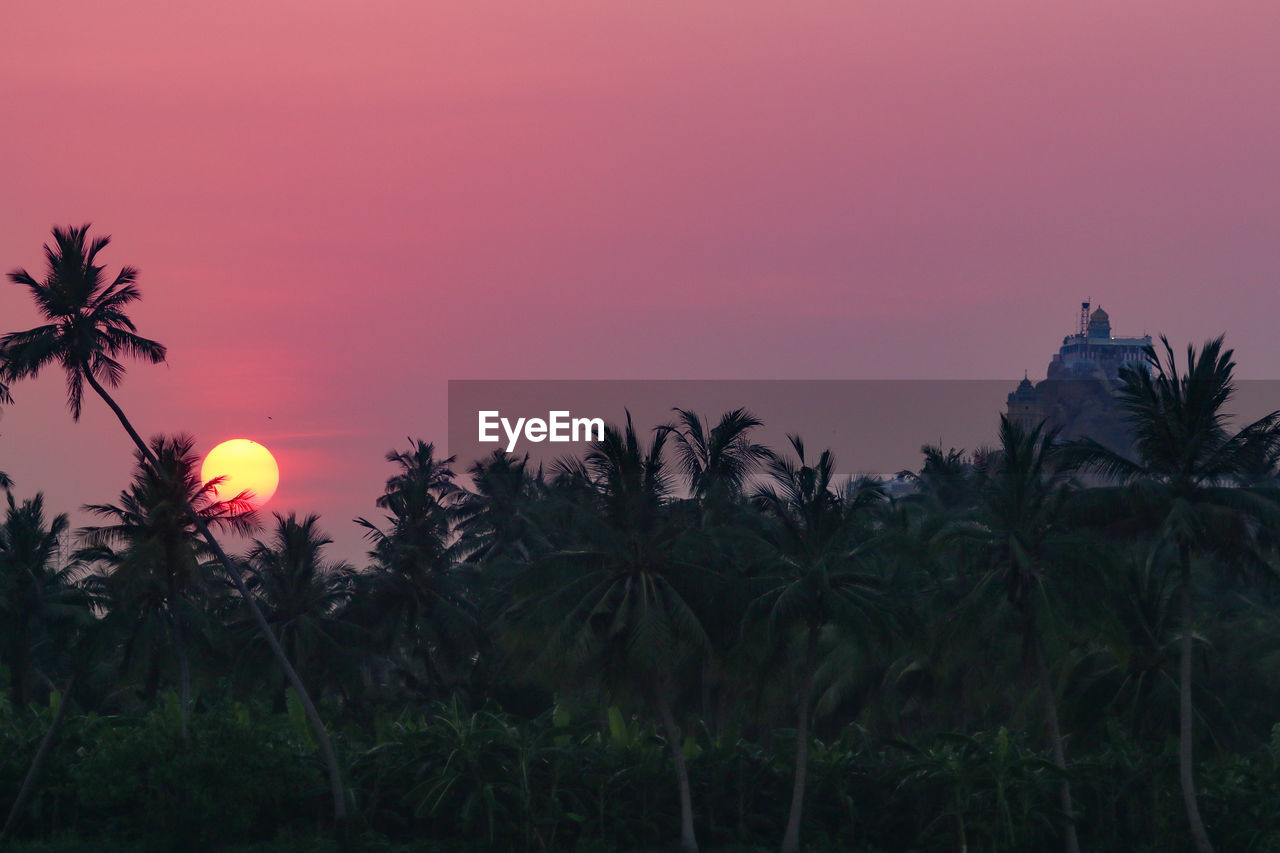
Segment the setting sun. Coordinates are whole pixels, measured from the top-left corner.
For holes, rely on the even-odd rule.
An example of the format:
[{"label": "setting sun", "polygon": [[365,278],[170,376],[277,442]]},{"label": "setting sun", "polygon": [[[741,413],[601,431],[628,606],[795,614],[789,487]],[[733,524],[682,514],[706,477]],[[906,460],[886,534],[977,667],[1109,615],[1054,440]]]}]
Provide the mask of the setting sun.
[{"label": "setting sun", "polygon": [[273,456],[263,445],[248,439],[233,439],[221,443],[211,450],[204,460],[201,471],[201,480],[206,483],[217,477],[226,477],[216,488],[218,500],[227,500],[243,492],[249,492],[249,499],[254,508],[259,508],[268,502],[277,489],[279,481],[279,468]]}]

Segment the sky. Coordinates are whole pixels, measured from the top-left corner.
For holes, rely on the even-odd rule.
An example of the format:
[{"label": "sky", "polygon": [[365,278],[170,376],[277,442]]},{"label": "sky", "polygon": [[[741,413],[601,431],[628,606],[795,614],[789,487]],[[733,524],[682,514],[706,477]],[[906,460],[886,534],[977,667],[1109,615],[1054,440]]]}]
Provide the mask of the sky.
[{"label": "sky", "polygon": [[[232,436],[264,442],[280,459],[281,487],[269,508],[319,513],[343,557],[364,552],[353,516],[368,515],[390,469],[381,456],[415,438],[444,443],[448,379],[989,378],[1039,376],[1086,298],[1107,308],[1118,334],[1166,333],[1178,345],[1226,332],[1245,378],[1279,378],[1279,149],[1280,9],[1268,2],[790,2],[483,2],[8,2],[1,13],[0,266],[38,271],[51,225],[89,223],[114,237],[104,262],[141,268],[138,331],[169,346],[167,366],[134,365],[117,397],[143,434],[193,432],[202,451]],[[130,441],[96,399],[73,425],[57,374],[15,386],[16,403],[0,414],[0,462],[22,498],[42,489],[59,511],[113,499],[129,480]],[[37,324],[23,291],[0,284],[0,333]]]}]

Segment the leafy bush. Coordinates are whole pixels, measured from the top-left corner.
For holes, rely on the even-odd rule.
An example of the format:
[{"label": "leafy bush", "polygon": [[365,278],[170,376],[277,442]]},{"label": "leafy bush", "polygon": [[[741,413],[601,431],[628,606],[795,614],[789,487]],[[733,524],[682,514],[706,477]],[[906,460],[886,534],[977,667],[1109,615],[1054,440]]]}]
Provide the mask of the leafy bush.
[{"label": "leafy bush", "polygon": [[[327,788],[320,768],[294,723],[288,717],[263,715],[246,706],[226,704],[194,716],[189,737],[183,741],[177,700],[171,696],[144,718],[86,716],[68,719],[46,771],[33,812],[35,825],[48,833],[70,832],[101,839],[118,839],[164,848],[203,848],[227,843],[269,839],[284,829],[314,830],[325,814]],[[41,715],[21,728],[10,714],[3,728],[18,748],[4,751],[9,760],[3,764],[3,796],[10,802],[47,720]]]}]

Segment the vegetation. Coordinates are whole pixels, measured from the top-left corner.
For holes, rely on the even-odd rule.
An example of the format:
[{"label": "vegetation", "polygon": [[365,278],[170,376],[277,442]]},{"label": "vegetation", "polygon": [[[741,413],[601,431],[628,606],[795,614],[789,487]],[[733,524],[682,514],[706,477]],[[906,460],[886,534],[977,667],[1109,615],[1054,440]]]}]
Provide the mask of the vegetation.
[{"label": "vegetation", "polygon": [[[753,440],[760,422],[742,409],[711,422],[687,409],[647,437],[627,419],[582,455],[543,472],[501,451],[470,465],[465,478],[425,440],[395,451],[375,520],[359,519],[371,545],[364,566],[332,560],[320,519],[287,514],[260,519],[240,502],[218,502],[196,475],[190,435],[140,439],[133,476],[113,502],[86,507],[101,523],[78,531],[4,477],[7,510],[0,525],[0,803],[13,804],[3,831],[13,849],[693,850],[931,851],[935,850],[1280,851],[1280,588],[1276,587],[1280,418],[1273,415],[1234,432],[1225,416],[1233,387],[1231,352],[1217,339],[1177,364],[1171,350],[1126,375],[1121,398],[1134,432],[1133,456],[1002,420],[998,446],[971,454],[927,447],[910,496],[892,498],[873,480],[838,481],[830,452],[812,453],[798,436],[774,451]],[[95,392],[122,379],[119,353],[163,357],[159,344],[137,342],[120,306],[137,298],[130,269],[104,289],[84,229],[58,230],[45,282],[13,275],[35,293],[51,325],[0,340],[0,394],[51,360],[67,368],[73,415],[86,382]],[[212,533],[231,529],[252,534],[244,554],[227,554]]]},{"label": "vegetation", "polygon": [[[126,309],[141,298],[135,267],[123,266],[109,284],[97,257],[110,243],[109,235],[88,240],[89,224],[78,227],[54,227],[52,243],[44,246],[46,273],[40,281],[22,268],[9,274],[10,280],[26,289],[45,323],[29,330],[9,333],[0,339],[0,373],[7,381],[34,377],[55,363],[64,370],[68,406],[74,420],[79,421],[86,383],[109,407],[152,470],[159,470],[162,464],[105,387],[118,387],[125,374],[122,357],[134,357],[156,364],[165,361],[166,347],[139,335]],[[338,766],[325,726],[307,691],[266,622],[256,601],[246,587],[240,570],[222,549],[201,513],[187,501],[187,514],[232,582],[303,705],[326,759],[336,822],[344,824],[347,808]]]}]

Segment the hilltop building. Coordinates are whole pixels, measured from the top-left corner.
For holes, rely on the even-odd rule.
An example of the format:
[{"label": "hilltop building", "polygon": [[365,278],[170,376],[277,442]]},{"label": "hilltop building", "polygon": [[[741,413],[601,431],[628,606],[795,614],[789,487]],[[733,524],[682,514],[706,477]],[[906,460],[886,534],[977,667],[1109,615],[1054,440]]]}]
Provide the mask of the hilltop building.
[{"label": "hilltop building", "polygon": [[1120,372],[1125,366],[1140,367],[1145,364],[1145,352],[1152,343],[1151,337],[1113,337],[1109,315],[1100,307],[1091,312],[1089,302],[1083,302],[1081,309],[1079,331],[1063,339],[1062,346],[1049,363],[1044,381],[1035,384],[1026,376],[1007,398],[1007,413],[1010,419],[1028,429],[1044,421],[1047,426],[1062,429],[1062,438],[1075,438],[1087,435],[1119,448],[1129,445],[1127,429],[1115,404],[1114,393],[1120,382]]},{"label": "hilltop building", "polygon": [[1024,379],[1020,382],[1015,391],[1008,395],[1007,404],[1007,413],[1010,419],[1020,424],[1025,428],[1032,426],[1045,418],[1040,397],[1030,379],[1024,373]]},{"label": "hilltop building", "polygon": [[1151,336],[1133,337],[1113,337],[1109,316],[1100,306],[1090,314],[1088,302],[1083,302],[1081,310],[1080,330],[1075,334],[1065,337],[1058,353],[1052,357],[1046,374],[1048,379],[1104,378],[1111,381],[1118,381],[1120,369],[1126,365],[1139,365],[1143,363],[1145,349],[1152,345]]}]

